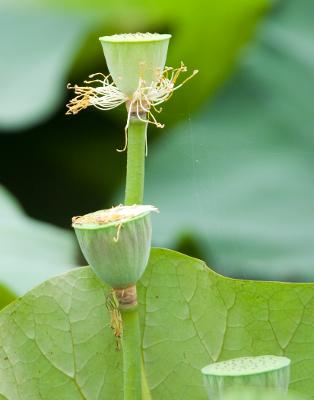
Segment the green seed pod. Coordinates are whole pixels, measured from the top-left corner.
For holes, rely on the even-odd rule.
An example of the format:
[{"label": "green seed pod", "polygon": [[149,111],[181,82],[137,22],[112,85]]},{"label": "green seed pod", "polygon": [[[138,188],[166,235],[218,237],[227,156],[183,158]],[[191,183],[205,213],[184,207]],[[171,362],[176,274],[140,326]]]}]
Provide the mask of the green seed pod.
[{"label": "green seed pod", "polygon": [[124,34],[99,37],[102,45],[109,71],[117,87],[126,95],[131,97],[139,86],[141,80],[144,86],[149,86],[160,78],[165,65],[167,54],[168,46],[171,35],[167,34],[135,33],[137,34]]},{"label": "green seed pod", "polygon": [[101,280],[114,288],[124,288],[135,285],[144,272],[148,261],[151,244],[151,226],[150,211],[157,211],[156,207],[143,205],[135,205],[133,206],[120,206],[107,210],[102,210],[79,217],[74,217],[72,221],[81,249],[87,261]]},{"label": "green seed pod", "polygon": [[202,372],[204,379],[204,383],[210,400],[223,400],[226,393],[231,388],[251,387],[256,388],[273,388],[282,393],[286,393],[288,389],[290,378],[290,360],[285,357],[267,355],[263,356],[238,358],[211,364],[203,368]]},{"label": "green seed pod", "polygon": [[289,390],[289,394],[282,393],[275,389],[250,388],[242,388],[234,389],[230,388],[224,396],[224,400],[305,400],[305,398],[298,394],[292,394]]}]

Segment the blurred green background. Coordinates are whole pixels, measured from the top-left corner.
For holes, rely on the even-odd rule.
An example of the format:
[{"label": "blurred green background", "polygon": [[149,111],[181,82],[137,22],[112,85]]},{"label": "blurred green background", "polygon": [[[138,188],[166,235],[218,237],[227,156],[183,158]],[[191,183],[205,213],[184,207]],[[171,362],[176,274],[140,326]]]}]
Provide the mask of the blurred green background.
[{"label": "blurred green background", "polygon": [[170,247],[203,259],[216,271],[231,276],[245,278],[304,281],[314,281],[314,184],[313,180],[314,60],[314,3],[310,1],[228,0],[195,1],[186,5],[178,1],[108,1],[94,0],[82,3],[70,0],[57,3],[51,0],[2,0],[0,16],[0,178],[0,306],[44,280],[71,267],[84,264],[70,228],[71,217],[114,205],[122,201],[126,155],[115,151],[123,145],[126,113],[123,108],[107,112],[89,109],[74,117],[65,116],[65,105],[71,95],[66,89],[66,83],[81,83],[90,73],[107,71],[98,36],[116,33],[146,31],[172,34],[167,64],[176,67],[183,60],[190,70],[199,69],[200,73],[165,104],[159,120],[167,125],[163,130],[149,128],[145,202],[158,206],[161,212],[154,220],[154,245]]}]

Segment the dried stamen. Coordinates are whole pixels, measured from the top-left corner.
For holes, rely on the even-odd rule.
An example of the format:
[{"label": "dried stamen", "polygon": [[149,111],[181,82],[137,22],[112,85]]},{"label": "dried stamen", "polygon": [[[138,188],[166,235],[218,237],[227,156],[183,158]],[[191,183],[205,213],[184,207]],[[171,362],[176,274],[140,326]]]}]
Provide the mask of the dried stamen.
[{"label": "dried stamen", "polygon": [[187,72],[186,66],[181,62],[180,67],[175,69],[167,67],[162,71],[158,80],[151,83],[148,87],[144,80],[140,79],[138,87],[130,99],[110,80],[110,75],[105,76],[101,73],[91,74],[89,78],[99,76],[103,79],[94,79],[84,82],[87,84],[101,83],[103,85],[94,87],[90,86],[81,87],[77,85],[71,86],[69,83],[68,88],[73,90],[77,96],[71,100],[67,105],[68,110],[65,114],[75,114],[91,105],[102,110],[109,110],[117,107],[124,103],[127,104],[128,111],[127,122],[125,128],[125,145],[123,149],[117,151],[124,151],[127,147],[127,132],[131,118],[134,115],[140,120],[154,125],[159,128],[164,128],[163,124],[159,123],[153,113],[153,111],[159,113],[162,111],[156,107],[170,99],[174,91],[178,89],[190,79],[198,73],[197,69],[183,81],[176,86],[176,83],[181,73]]},{"label": "dried stamen", "polygon": [[123,322],[120,310],[119,309],[119,302],[116,295],[114,290],[113,289],[107,294],[106,299],[106,306],[110,316],[110,320],[109,325],[113,332],[116,339],[116,347],[117,351],[121,351],[121,340],[123,332]]},{"label": "dried stamen", "polygon": [[116,234],[113,239],[115,241],[113,242],[117,242],[119,241],[120,233],[121,229],[123,225],[121,222],[117,227],[117,231]]},{"label": "dried stamen", "polygon": [[108,311],[110,316],[110,320],[109,325],[113,332],[116,339],[116,348],[119,352],[121,349],[121,340],[123,333],[123,321],[121,313],[121,310],[128,310],[132,308],[137,306],[137,292],[136,287],[137,286],[133,285],[126,288],[116,288],[110,290],[106,297],[106,307]]}]

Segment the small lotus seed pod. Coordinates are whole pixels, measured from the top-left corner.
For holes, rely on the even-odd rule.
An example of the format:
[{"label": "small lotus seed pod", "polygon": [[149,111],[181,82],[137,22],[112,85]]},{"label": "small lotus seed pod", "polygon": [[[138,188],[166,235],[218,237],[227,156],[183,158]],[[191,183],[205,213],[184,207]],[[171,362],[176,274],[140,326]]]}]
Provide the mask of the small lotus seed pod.
[{"label": "small lotus seed pod", "polygon": [[285,357],[266,355],[264,356],[238,358],[210,364],[201,370],[204,378],[204,384],[210,400],[223,400],[225,395],[230,388],[239,388],[243,387],[260,388],[271,388],[283,393],[287,393],[290,379],[290,359]]},{"label": "small lotus seed pod", "polygon": [[151,243],[151,231],[152,233],[150,213],[153,211],[159,211],[155,207],[146,205],[134,205],[132,206],[119,206],[106,210],[102,210],[79,217],[73,217],[72,223],[82,251],[87,261],[101,280],[114,288],[125,288],[136,284],[144,272],[149,258]]},{"label": "small lotus seed pod", "polygon": [[135,34],[121,34],[109,36],[105,36],[98,38],[101,42],[109,71],[117,87],[126,95],[131,97],[139,86],[140,80],[143,81],[144,86],[149,86],[160,78],[164,68],[166,60],[169,41],[172,35],[167,34],[137,33]]},{"label": "small lotus seed pod", "polygon": [[271,389],[267,388],[268,389],[256,388],[241,388],[235,389],[230,388],[224,396],[224,400],[305,400],[305,398],[298,394],[292,394],[289,390],[289,394],[282,393],[275,389]]}]

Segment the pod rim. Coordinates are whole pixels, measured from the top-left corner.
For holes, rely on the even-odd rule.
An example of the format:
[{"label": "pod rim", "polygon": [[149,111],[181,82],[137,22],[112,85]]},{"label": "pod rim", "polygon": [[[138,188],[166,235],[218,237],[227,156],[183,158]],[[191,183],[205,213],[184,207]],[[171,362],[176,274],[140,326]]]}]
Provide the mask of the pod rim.
[{"label": "pod rim", "polygon": [[[142,218],[148,215],[152,212],[158,212],[158,209],[153,206],[138,205],[128,206],[119,205],[110,209],[104,210],[99,210],[95,212],[86,214],[82,216],[77,217],[73,217],[72,222],[72,226],[74,229],[91,230],[109,228],[107,227],[116,226],[114,227],[130,222]],[[131,214],[127,215],[122,213],[119,218],[119,212],[124,210]],[[104,218],[105,216],[108,220],[106,222],[102,222],[102,218]],[[83,222],[78,222],[81,218]],[[98,214],[100,216],[97,221]],[[111,215],[112,220],[109,219]],[[89,217],[91,221],[88,221]]]},{"label": "pod rim", "polygon": [[147,33],[141,33],[139,32],[135,33],[130,33],[118,34],[107,36],[98,37],[101,42],[114,43],[130,43],[134,44],[138,43],[157,42],[168,40],[172,37],[170,34]]}]

